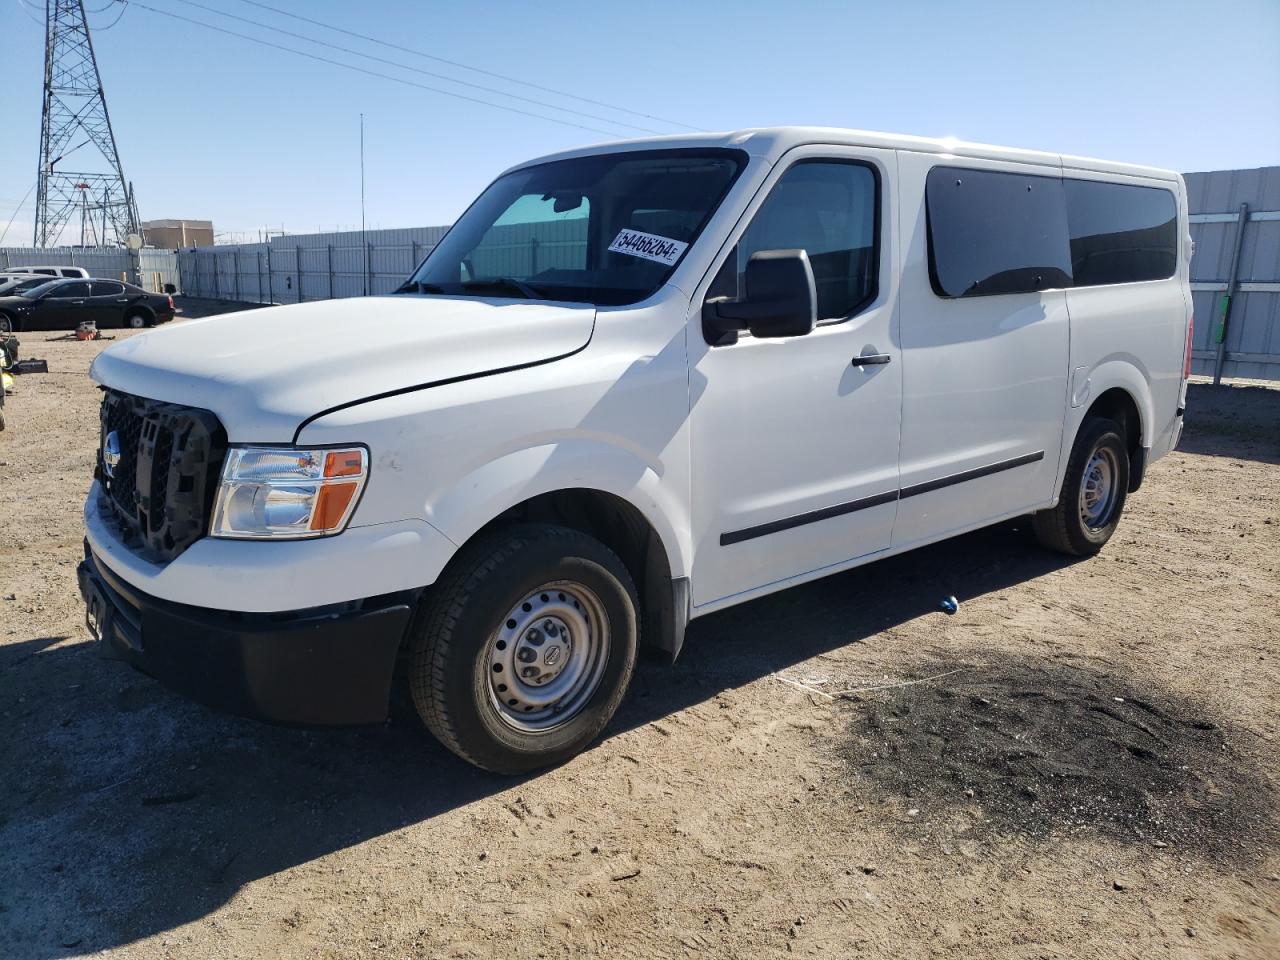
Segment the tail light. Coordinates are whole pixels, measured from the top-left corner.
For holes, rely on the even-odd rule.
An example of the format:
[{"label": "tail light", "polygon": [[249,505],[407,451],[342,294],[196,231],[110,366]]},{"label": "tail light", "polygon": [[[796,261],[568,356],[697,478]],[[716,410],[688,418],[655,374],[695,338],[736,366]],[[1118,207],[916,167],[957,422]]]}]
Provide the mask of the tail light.
[{"label": "tail light", "polygon": [[1184,372],[1183,379],[1188,380],[1191,374],[1192,345],[1194,330],[1194,315],[1190,314],[1188,320],[1186,335],[1184,366]]},{"label": "tail light", "polygon": [[[168,306],[170,310],[175,310],[175,304],[172,296],[168,296]],[[1188,355],[1188,365],[1189,363],[1189,353]]]}]

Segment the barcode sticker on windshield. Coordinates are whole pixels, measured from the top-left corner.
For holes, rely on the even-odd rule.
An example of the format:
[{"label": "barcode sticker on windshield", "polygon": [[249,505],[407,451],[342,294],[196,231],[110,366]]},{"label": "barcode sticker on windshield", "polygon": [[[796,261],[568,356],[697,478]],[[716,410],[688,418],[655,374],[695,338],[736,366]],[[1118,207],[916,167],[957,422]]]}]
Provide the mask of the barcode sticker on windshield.
[{"label": "barcode sticker on windshield", "polygon": [[619,233],[609,247],[608,251],[622,253],[670,265],[675,263],[687,247],[687,243],[624,228]]}]

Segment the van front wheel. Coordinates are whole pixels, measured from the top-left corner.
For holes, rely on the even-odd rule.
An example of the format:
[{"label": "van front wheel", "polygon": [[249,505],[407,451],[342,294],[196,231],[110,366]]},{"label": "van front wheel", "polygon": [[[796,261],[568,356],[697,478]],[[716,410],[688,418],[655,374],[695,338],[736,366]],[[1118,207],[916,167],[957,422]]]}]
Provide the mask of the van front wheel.
[{"label": "van front wheel", "polygon": [[432,733],[453,752],[482,768],[505,774],[517,774],[565,761],[592,743],[613,716],[631,679],[638,645],[638,599],[632,579],[619,558],[602,543],[578,531],[554,526],[530,524],[509,528],[466,547],[432,589],[412,640],[408,680],[416,709]]},{"label": "van front wheel", "polygon": [[1039,541],[1048,548],[1074,556],[1091,556],[1101,550],[1117,528],[1124,506],[1129,483],[1130,465],[1128,450],[1123,428],[1113,420],[1097,417],[1083,423],[1071,453],[1057,507],[1035,513],[1032,525]]}]

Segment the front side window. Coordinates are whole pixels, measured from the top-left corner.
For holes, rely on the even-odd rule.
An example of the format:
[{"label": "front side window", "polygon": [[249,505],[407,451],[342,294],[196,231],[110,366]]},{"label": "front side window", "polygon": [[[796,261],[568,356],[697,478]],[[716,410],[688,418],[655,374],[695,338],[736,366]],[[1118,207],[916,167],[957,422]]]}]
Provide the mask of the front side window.
[{"label": "front side window", "polygon": [[750,257],[757,252],[788,249],[806,250],[814,273],[818,321],[848,318],[875,298],[878,274],[878,179],[874,169],[864,163],[805,160],[791,166],[772,189],[713,284],[709,295],[740,299],[745,293],[745,270]]},{"label": "front side window", "polygon": [[1067,178],[1064,182],[1069,226],[1072,269],[1075,287],[1166,279],[1175,274],[1177,255],[1177,208],[1174,195],[1165,189]]},{"label": "front side window", "polygon": [[82,281],[80,282],[70,282],[62,284],[56,287],[50,295],[52,298],[61,299],[75,299],[89,296],[89,284]]},{"label": "front side window", "polygon": [[926,186],[930,277],[936,294],[950,298],[1033,292],[1071,286],[1071,257],[1062,180],[1054,177],[938,166],[929,171]]},{"label": "front side window", "polygon": [[401,290],[453,295],[495,296],[619,305],[641,301],[657,290],[698,236],[745,165],[746,155],[739,151],[683,149],[613,153],[551,162],[511,172],[495,181],[463,215]]}]

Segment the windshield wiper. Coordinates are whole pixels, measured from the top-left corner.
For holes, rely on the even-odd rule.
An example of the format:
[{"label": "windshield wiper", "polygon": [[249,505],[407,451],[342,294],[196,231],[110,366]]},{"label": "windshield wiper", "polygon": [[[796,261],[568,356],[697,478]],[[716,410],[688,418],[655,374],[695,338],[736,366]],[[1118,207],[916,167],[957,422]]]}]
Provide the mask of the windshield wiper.
[{"label": "windshield wiper", "polygon": [[540,299],[544,297],[540,291],[531,285],[511,277],[492,278],[464,281],[461,285],[466,291],[475,288],[494,288],[517,292],[526,299]]}]

